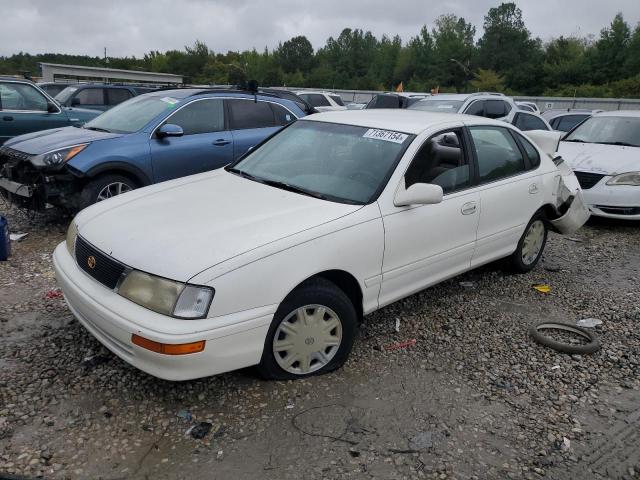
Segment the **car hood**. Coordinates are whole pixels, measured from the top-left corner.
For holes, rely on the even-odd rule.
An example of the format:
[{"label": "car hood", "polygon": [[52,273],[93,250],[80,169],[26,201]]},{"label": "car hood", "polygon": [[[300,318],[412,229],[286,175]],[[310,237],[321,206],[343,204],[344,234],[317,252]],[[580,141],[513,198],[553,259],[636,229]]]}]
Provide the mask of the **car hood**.
[{"label": "car hood", "polygon": [[79,144],[120,137],[124,134],[102,132],[74,127],[65,127],[40,131],[18,136],[6,142],[4,146],[30,154],[35,155],[51,151],[56,149]]},{"label": "car hood", "polygon": [[575,170],[611,175],[632,171],[640,171],[640,147],[631,147],[590,143],[564,142],[560,142],[558,151],[566,162]]},{"label": "car hood", "polygon": [[239,177],[224,170],[218,170],[144,188],[97,204],[81,212],[77,218],[79,233],[85,240],[119,261],[134,268],[175,280],[186,281],[201,271],[249,251],[337,219],[358,210],[361,206],[335,203],[286,191]]}]

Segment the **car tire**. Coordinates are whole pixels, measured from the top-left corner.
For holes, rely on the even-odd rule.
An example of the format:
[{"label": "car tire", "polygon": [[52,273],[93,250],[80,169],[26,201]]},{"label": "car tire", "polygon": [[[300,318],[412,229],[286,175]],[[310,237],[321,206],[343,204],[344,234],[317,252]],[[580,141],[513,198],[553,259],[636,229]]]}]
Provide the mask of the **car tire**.
[{"label": "car tire", "polygon": [[[136,189],[137,185],[134,181],[127,177],[119,174],[103,174],[93,179],[85,185],[80,194],[79,204],[79,208],[83,209],[93,204],[119,194]],[[109,190],[111,193],[109,196]]]},{"label": "car tire", "polygon": [[279,306],[267,334],[261,361],[257,368],[263,378],[273,380],[284,380],[297,379],[327,373],[342,366],[351,352],[357,329],[357,315],[354,305],[344,292],[333,283],[323,278],[315,278],[303,283],[289,294]]},{"label": "car tire", "polygon": [[548,233],[548,225],[545,216],[541,213],[536,213],[527,225],[518,243],[516,250],[509,258],[509,266],[511,270],[517,273],[526,273],[530,271],[535,267],[542,256],[546,244]]}]

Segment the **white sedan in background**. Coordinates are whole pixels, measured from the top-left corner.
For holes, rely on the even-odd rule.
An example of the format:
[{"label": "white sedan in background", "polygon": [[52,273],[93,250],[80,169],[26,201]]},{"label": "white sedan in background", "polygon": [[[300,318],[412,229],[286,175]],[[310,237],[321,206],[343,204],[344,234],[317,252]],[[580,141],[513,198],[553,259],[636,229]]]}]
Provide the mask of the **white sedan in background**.
[{"label": "white sedan in background", "polygon": [[559,159],[551,160],[560,135],[547,132],[528,132],[544,148],[539,147],[510,125],[479,117],[400,110],[371,110],[321,113],[293,123],[235,163],[223,169],[142,188],[92,206],[79,213],[70,226],[66,240],[53,253],[57,277],[71,311],[89,332],[119,357],[145,372],[165,379],[186,380],[255,365],[265,378],[292,379],[328,372],[341,366],[349,356],[360,317],[399,299],[480,265],[505,257],[516,272],[531,271],[541,257],[549,228],[572,233],[588,219],[575,176]]},{"label": "white sedan in background", "polygon": [[319,112],[346,110],[348,109],[343,102],[341,97],[337,94],[331,92],[317,91],[310,91],[307,90],[301,91],[294,92],[300,97],[313,107]]},{"label": "white sedan in background", "polygon": [[559,152],[567,163],[573,168],[584,192],[584,198],[593,215],[619,219],[640,220],[640,111],[615,111],[598,113],[587,119],[568,134],[560,144]]}]

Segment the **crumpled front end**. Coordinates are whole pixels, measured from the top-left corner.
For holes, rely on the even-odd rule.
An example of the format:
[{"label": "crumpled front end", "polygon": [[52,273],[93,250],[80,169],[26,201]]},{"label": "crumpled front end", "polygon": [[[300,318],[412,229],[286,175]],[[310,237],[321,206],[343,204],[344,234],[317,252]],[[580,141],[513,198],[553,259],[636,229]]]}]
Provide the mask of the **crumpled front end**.
[{"label": "crumpled front end", "polygon": [[77,193],[81,187],[81,181],[79,176],[74,174],[68,167],[58,168],[38,168],[30,161],[32,155],[5,146],[0,149],[0,194],[16,206],[38,211],[45,209],[48,205],[52,205],[70,208],[75,208],[77,200]]}]

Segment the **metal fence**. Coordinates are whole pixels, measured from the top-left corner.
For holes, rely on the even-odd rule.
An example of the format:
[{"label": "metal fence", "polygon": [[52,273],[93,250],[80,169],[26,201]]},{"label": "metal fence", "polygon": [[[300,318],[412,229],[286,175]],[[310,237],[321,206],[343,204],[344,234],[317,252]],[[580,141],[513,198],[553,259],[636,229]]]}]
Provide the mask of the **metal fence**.
[{"label": "metal fence", "polygon": [[[553,97],[517,96],[513,100],[535,102],[541,111],[552,109],[586,109],[593,110],[597,109],[606,110],[640,110],[640,99],[589,98]],[[339,94],[345,103],[366,103],[375,95],[379,93],[384,93],[381,91],[333,89],[329,91]],[[290,90],[320,90],[322,89],[294,88],[289,87]]]}]

